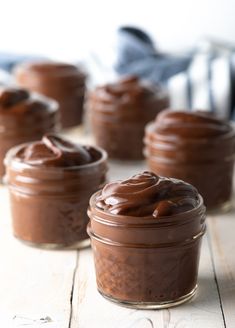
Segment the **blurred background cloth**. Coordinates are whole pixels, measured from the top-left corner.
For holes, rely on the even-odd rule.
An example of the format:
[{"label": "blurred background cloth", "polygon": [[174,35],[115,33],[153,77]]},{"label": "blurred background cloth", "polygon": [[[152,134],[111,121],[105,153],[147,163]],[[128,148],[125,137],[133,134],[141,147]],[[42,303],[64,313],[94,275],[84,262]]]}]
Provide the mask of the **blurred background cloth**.
[{"label": "blurred background cloth", "polygon": [[114,66],[114,70],[120,75],[125,75],[134,74],[153,82],[165,85],[168,89],[171,101],[171,107],[175,109],[204,110],[213,112],[221,118],[230,119],[235,118],[234,110],[235,104],[235,48],[227,44],[210,41],[204,41],[198,44],[196,48],[185,54],[178,55],[161,53],[154,45],[150,37],[143,31],[134,27],[123,27],[118,30],[117,45],[117,57]]},{"label": "blurred background cloth", "polygon": [[143,31],[134,27],[123,27],[118,30],[117,55],[116,61],[114,68],[119,75],[125,75],[134,74],[153,82],[165,85],[168,89],[171,101],[171,107],[175,109],[185,109],[194,110],[199,109],[215,113],[218,117],[226,119],[235,119],[234,109],[235,105],[235,48],[227,44],[210,41],[203,41],[194,49],[186,54],[176,55],[172,55],[161,53],[154,45],[150,37]]},{"label": "blurred background cloth", "polygon": [[[95,49],[82,61],[90,75],[90,86],[109,82],[119,77],[133,74],[157,84],[165,86],[169,92],[171,105],[173,109],[201,110],[210,111],[222,118],[229,119],[235,119],[235,47],[225,43],[217,42],[206,40],[200,43],[193,49],[185,53],[175,54],[164,53],[159,50],[146,32],[138,28],[129,26],[124,26],[118,29],[117,34],[110,42],[100,46],[99,49]],[[17,55],[4,53],[0,53],[0,83],[11,83],[11,73],[15,65],[24,61],[41,59],[43,57]],[[115,41],[115,46],[112,47],[113,41]]]},{"label": "blurred background cloth", "polygon": [[117,57],[114,69],[121,75],[134,74],[147,79],[155,83],[165,83],[170,77],[187,69],[190,63],[192,57],[191,53],[179,56],[162,53],[156,49],[152,40],[144,31],[134,27],[123,27],[118,30],[117,37]]}]

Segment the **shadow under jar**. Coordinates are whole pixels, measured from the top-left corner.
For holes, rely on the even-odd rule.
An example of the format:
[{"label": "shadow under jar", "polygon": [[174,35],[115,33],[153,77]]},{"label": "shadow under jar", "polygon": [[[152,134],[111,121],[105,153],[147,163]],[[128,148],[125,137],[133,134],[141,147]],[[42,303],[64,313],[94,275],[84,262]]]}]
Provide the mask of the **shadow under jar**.
[{"label": "shadow under jar", "polygon": [[49,61],[42,61],[40,62],[29,62],[21,64],[15,69],[15,76],[16,82],[21,86],[33,91],[37,92],[54,99],[58,102],[61,116],[61,124],[63,128],[73,127],[82,123],[85,89],[85,83],[86,77],[82,70],[76,66],[71,64]]},{"label": "shadow under jar", "polygon": [[142,150],[143,148],[144,126],[150,121],[162,110],[168,107],[169,101],[165,92],[159,87],[154,86],[146,82],[139,80],[137,77],[131,76],[112,84],[108,84],[103,86],[97,87],[89,96],[88,106],[92,129],[97,145],[101,147],[107,151],[110,158],[114,159],[129,160],[138,160],[143,158]]},{"label": "shadow under jar", "polygon": [[[144,309],[152,309],[172,307],[185,302],[194,295],[197,287],[197,280],[200,251],[201,239],[205,231],[205,209],[201,196],[195,194],[198,199],[194,208],[190,207],[193,202],[185,193],[192,195],[191,186],[180,181],[173,181],[168,179],[156,177],[160,181],[155,184],[143,181],[143,173],[140,180],[140,175],[135,176],[129,180],[125,187],[127,194],[123,195],[123,182],[120,190],[105,199],[111,204],[110,199],[115,200],[116,207],[113,213],[101,208],[99,204],[102,197],[102,191],[92,195],[88,212],[90,219],[88,230],[91,239],[94,256],[97,284],[99,292],[108,299],[128,307]],[[152,205],[156,206],[155,215],[144,215]],[[138,192],[134,192],[132,187],[138,179],[141,184]],[[182,209],[177,212],[177,202],[181,198]],[[134,203],[132,199],[139,196],[139,204],[131,207]],[[113,214],[118,212],[121,206],[128,214]],[[144,171],[145,176],[150,174],[152,179],[154,175]],[[175,196],[169,194],[175,188]],[[155,193],[155,205],[151,196]],[[165,196],[162,188],[167,189]],[[143,184],[146,188],[143,195]],[[117,205],[117,198],[121,202]],[[170,206],[175,208],[169,211]],[[145,200],[142,204],[140,199]],[[128,190],[131,191],[128,197]],[[187,196],[189,201],[187,206]],[[166,201],[167,197],[170,201]]]},{"label": "shadow under jar", "polygon": [[58,130],[59,126],[58,104],[54,100],[32,93],[20,88],[2,87],[0,89],[0,179],[4,176],[5,172],[3,161],[6,154],[9,149],[19,144],[40,139],[46,132],[55,132]]},{"label": "shadow under jar", "polygon": [[170,177],[181,179],[190,183],[195,186],[203,197],[206,207],[211,210],[220,208],[225,209],[229,209],[232,190],[234,161],[235,155],[235,131],[233,127],[230,123],[223,121],[201,111],[195,112],[172,111],[166,110],[159,115],[154,122],[149,123],[146,128],[145,139],[145,154],[149,168],[157,174]]},{"label": "shadow under jar", "polygon": [[45,248],[82,248],[89,245],[89,241],[86,228],[88,222],[87,209],[90,196],[96,191],[103,186],[107,169],[106,164],[106,153],[100,148],[77,145],[51,134],[43,137],[42,141],[20,145],[10,150],[7,154],[5,161],[7,173],[7,182],[9,187],[11,207],[13,223],[13,230],[15,237],[31,245],[39,246]]}]

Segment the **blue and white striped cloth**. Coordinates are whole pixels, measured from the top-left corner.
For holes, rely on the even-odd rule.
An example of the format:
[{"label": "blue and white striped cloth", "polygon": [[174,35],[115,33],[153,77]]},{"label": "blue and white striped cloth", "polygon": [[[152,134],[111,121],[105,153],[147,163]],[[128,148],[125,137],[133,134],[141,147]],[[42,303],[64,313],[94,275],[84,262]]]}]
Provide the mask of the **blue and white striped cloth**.
[{"label": "blue and white striped cloth", "polygon": [[120,75],[134,74],[147,79],[155,83],[160,83],[165,85],[169,92],[172,109],[204,110],[214,112],[218,117],[226,119],[235,119],[235,48],[230,45],[209,41],[205,41],[200,43],[197,48],[187,54],[180,56],[159,53],[155,48],[152,41],[146,33],[138,29],[130,27],[124,27],[119,29],[118,33],[117,56],[115,67],[116,72]]}]

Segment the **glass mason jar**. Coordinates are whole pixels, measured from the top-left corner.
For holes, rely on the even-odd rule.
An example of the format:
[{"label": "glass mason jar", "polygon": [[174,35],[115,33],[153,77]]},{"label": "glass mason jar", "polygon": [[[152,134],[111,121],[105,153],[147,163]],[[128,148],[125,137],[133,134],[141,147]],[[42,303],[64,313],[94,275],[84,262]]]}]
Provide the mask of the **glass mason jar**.
[{"label": "glass mason jar", "polygon": [[183,180],[195,186],[203,197],[207,209],[211,210],[220,208],[225,210],[229,208],[232,191],[234,163],[235,157],[235,133],[233,129],[229,132],[218,137],[214,138],[179,138],[155,132],[155,123],[152,122],[147,125],[145,135],[145,149],[144,151],[148,166],[152,172],[162,176],[171,177]]},{"label": "glass mason jar", "polygon": [[107,84],[96,88],[89,96],[88,106],[90,119],[93,133],[97,144],[108,152],[109,158],[123,160],[139,160],[143,159],[143,141],[145,125],[154,118],[158,113],[169,105],[169,99],[167,94],[160,87],[156,87],[150,84],[145,83],[134,76],[131,76],[122,80],[112,84]]},{"label": "glass mason jar", "polygon": [[29,62],[21,64],[15,69],[15,78],[17,83],[21,86],[33,91],[37,92],[54,99],[58,102],[61,116],[61,124],[63,128],[73,127],[82,123],[83,110],[85,91],[85,85],[86,77],[80,68],[70,64],[50,61],[42,61],[40,62]]},{"label": "glass mason jar", "polygon": [[194,295],[197,287],[197,280],[201,241],[203,235],[205,231],[205,207],[201,196],[198,207],[189,211],[175,215],[156,219],[151,216],[145,217],[138,217],[110,214],[96,207],[96,200],[100,193],[100,191],[91,197],[88,213],[90,220],[88,227],[88,232],[90,236],[94,257],[98,290],[103,296],[124,306],[142,309],[154,309],[171,307],[187,301]]},{"label": "glass mason jar", "polygon": [[92,130],[95,136],[97,144],[106,149],[111,159],[128,160],[138,160],[143,159],[143,134],[144,124],[136,122],[123,122],[121,123],[110,118],[110,121],[107,116],[103,115],[95,115],[92,119],[93,124]]},{"label": "glass mason jar", "polygon": [[60,127],[59,119],[58,105],[55,101],[37,94],[31,93],[28,98],[24,103],[14,104],[14,110],[8,109],[4,110],[0,110],[0,179],[5,175],[5,168],[3,162],[7,151],[14,146],[27,142],[39,140],[46,132],[56,132]]},{"label": "glass mason jar", "polygon": [[97,161],[84,165],[68,167],[46,167],[30,165],[16,160],[14,157],[26,144],[12,148],[7,154],[5,159],[6,171],[6,178],[10,193],[10,199],[14,236],[28,244],[45,248],[82,248],[89,245],[89,239],[86,231],[86,227],[88,222],[87,209],[90,197],[94,192],[103,187],[106,179],[107,163],[107,156],[105,151],[94,147],[92,151],[97,153]]}]

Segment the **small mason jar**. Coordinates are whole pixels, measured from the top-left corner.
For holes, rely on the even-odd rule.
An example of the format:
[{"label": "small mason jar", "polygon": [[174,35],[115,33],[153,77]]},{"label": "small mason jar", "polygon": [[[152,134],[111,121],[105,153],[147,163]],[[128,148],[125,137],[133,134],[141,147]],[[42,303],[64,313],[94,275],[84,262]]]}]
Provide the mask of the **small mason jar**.
[{"label": "small mason jar", "polygon": [[106,152],[101,149],[95,147],[91,147],[93,155],[96,155],[97,161],[83,165],[67,167],[50,167],[34,166],[17,160],[15,156],[26,145],[20,145],[11,149],[7,154],[5,159],[6,173],[6,178],[10,193],[10,200],[12,216],[13,230],[14,236],[30,245],[49,249],[72,248],[82,248],[90,245],[86,229],[88,221],[87,210],[90,196],[96,191],[102,187],[106,179],[107,164],[106,163],[107,157]]},{"label": "small mason jar", "polygon": [[15,78],[17,83],[21,86],[33,91],[37,92],[54,99],[59,103],[59,106],[61,118],[61,124],[63,128],[74,127],[82,122],[84,99],[86,86],[85,85],[86,77],[80,68],[72,64],[49,61],[42,61],[38,62],[27,62],[19,65],[15,70]]},{"label": "small mason jar", "polygon": [[155,309],[166,308],[178,305],[187,301],[195,294],[197,287],[198,268],[201,242],[205,229],[205,209],[201,195],[199,204],[196,208],[182,213],[156,219],[152,216],[138,217],[110,214],[97,207],[96,202],[101,192],[97,192],[91,198],[88,213],[90,220],[88,230],[91,240],[94,257],[98,290],[105,298],[125,306],[140,309]]},{"label": "small mason jar", "polygon": [[167,110],[158,116],[155,121],[150,123],[146,126],[144,142],[145,142],[145,147],[144,151],[148,166],[152,172],[161,176],[172,177],[183,180],[195,186],[201,195],[208,210],[228,210],[231,206],[231,201],[235,154],[235,129],[229,122],[225,122],[200,112],[189,112],[173,111]]},{"label": "small mason jar", "polygon": [[104,85],[98,87],[90,93],[88,100],[88,106],[91,125],[97,145],[106,150],[110,159],[127,160],[139,160],[143,159],[143,141],[145,125],[154,118],[162,110],[169,106],[169,98],[165,91],[161,88],[141,80],[135,76],[131,76],[116,82]]}]

